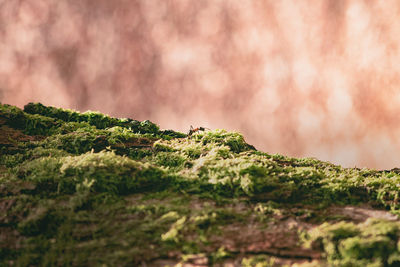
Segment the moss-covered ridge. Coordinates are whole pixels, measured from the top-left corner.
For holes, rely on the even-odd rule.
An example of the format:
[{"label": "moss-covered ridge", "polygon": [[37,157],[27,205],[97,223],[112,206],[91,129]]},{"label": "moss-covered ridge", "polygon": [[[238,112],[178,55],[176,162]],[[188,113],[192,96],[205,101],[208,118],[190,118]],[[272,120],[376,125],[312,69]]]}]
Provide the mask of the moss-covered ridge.
[{"label": "moss-covered ridge", "polygon": [[[340,211],[341,207],[365,205],[377,209],[387,209],[396,215],[399,209],[400,176],[395,172],[341,167],[314,159],[298,159],[264,153],[247,144],[241,134],[222,130],[197,132],[190,136],[170,130],[163,131],[153,122],[113,118],[97,112],[79,112],[30,103],[22,109],[8,105],[0,105],[0,211],[4,214],[0,218],[0,237],[5,240],[0,247],[0,264],[23,266],[30,265],[89,265],[130,266],[144,263],[163,266],[184,262],[213,265],[229,262],[245,266],[278,266],[314,260],[336,266],[355,266],[359,264],[378,266],[398,266],[399,244],[399,222],[386,219],[364,222]],[[337,236],[351,228],[351,235]]]}]

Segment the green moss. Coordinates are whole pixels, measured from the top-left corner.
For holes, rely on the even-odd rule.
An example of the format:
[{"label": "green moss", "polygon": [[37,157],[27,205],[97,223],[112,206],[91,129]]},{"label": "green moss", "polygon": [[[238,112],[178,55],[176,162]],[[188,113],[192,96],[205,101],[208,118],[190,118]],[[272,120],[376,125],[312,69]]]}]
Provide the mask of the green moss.
[{"label": "green moss", "polygon": [[87,128],[91,128],[91,126],[89,123],[85,122],[64,122],[66,123],[62,123],[60,127],[58,127],[55,133],[56,134],[60,134],[62,135],[78,131],[81,129]]},{"label": "green moss", "polygon": [[179,240],[179,232],[184,228],[184,224],[186,221],[186,216],[182,216],[184,217],[178,219],[171,227],[166,233],[162,234],[161,239],[164,241],[169,241],[178,242]]},{"label": "green moss", "polygon": [[186,158],[182,156],[174,154],[175,153],[161,152],[159,153],[157,153],[155,157],[155,161],[157,165],[166,167],[177,168],[181,167],[186,160]]},{"label": "green moss", "polygon": [[48,194],[51,192],[56,192],[58,185],[62,179],[60,175],[60,168],[62,165],[60,158],[52,157],[40,157],[42,158],[35,159],[31,161],[27,161],[18,168],[18,176],[23,179],[27,181],[33,182],[35,185],[35,189],[34,193],[44,195]]},{"label": "green moss", "polygon": [[55,157],[44,157],[27,162],[20,167],[18,172],[20,177],[33,182],[37,185],[37,189],[43,190],[47,192],[72,193],[76,191],[79,186],[85,186],[96,192],[107,192],[115,194],[124,194],[147,190],[156,190],[168,185],[168,179],[164,177],[163,172],[158,168],[131,160],[126,157],[119,156],[112,152],[101,151],[103,152],[95,153],[90,152],[79,156]]},{"label": "green moss", "polygon": [[[65,190],[67,191],[71,184],[76,185],[93,180],[92,187],[95,192],[108,192],[118,194],[124,194],[147,190],[154,190],[162,188],[168,184],[168,180],[163,177],[163,172],[157,168],[131,160],[129,158],[119,156],[112,152],[104,152],[97,153],[88,153],[78,156],[62,158],[63,163],[60,171],[65,183]],[[58,190],[63,190],[64,186]]]},{"label": "green moss", "polygon": [[25,127],[26,120],[26,116],[22,110],[14,106],[9,105],[5,104],[0,104],[0,113],[1,117],[6,118],[8,123],[13,126],[17,128],[22,129]]},{"label": "green moss", "polygon": [[169,145],[163,142],[160,142],[163,140],[159,140],[157,141],[153,144],[153,148],[155,151],[166,152],[172,152],[177,150],[174,149]]},{"label": "green moss", "polygon": [[155,124],[149,121],[150,120],[145,120],[140,123],[140,127],[139,132],[142,133],[153,133],[155,134],[159,132],[159,127]]},{"label": "green moss", "polygon": [[44,116],[61,120],[67,122],[86,122],[100,129],[103,129],[112,125],[115,125],[118,121],[118,119],[108,117],[100,113],[96,112],[89,111],[84,113],[81,113],[71,110],[64,109],[45,106],[39,103],[30,103],[24,106],[24,112],[31,114],[38,114]]},{"label": "green moss", "polygon": [[353,223],[341,222],[333,225],[326,223],[310,231],[307,246],[322,247],[328,262],[335,266],[355,266],[351,264],[364,264],[368,266],[397,266],[400,253],[398,245],[400,224],[397,222],[374,219],[369,219],[365,223],[357,225]]},{"label": "green moss", "polygon": [[241,134],[218,129],[214,131],[209,131],[193,134],[192,138],[198,142],[200,142],[204,145],[209,144],[209,143],[228,146],[232,152],[238,153],[243,151],[252,150],[255,148],[245,142],[243,137]]},{"label": "green moss", "polygon": [[107,139],[109,144],[116,144],[120,143],[123,144],[123,143],[136,138],[141,137],[142,136],[134,133],[130,130],[129,129],[118,126],[116,126],[107,130],[107,134],[109,135]]},{"label": "green moss", "polygon": [[100,150],[105,149],[108,144],[105,140],[104,136],[100,132],[98,136],[95,129],[86,128],[82,128],[76,131],[67,134],[59,135],[54,135],[48,138],[42,142],[41,146],[48,148],[60,149],[64,150],[69,153],[78,154],[84,153],[96,148],[96,152]]},{"label": "green moss", "polygon": [[52,118],[47,117],[36,114],[32,115],[24,112],[18,108],[13,106],[0,104],[0,116],[6,118],[8,124],[12,127],[22,130],[25,134],[32,135],[52,135],[61,124],[60,122]]},{"label": "green moss", "polygon": [[[161,134],[157,125],[153,123],[148,120],[141,122],[135,120],[129,119],[121,119],[110,117],[99,112],[89,111],[81,113],[71,110],[64,109],[45,106],[39,103],[30,103],[24,106],[24,110],[26,113],[44,116],[64,121],[65,122],[85,122],[99,129],[104,129],[117,126],[129,128],[134,132],[145,134],[145,133],[152,134]],[[168,136],[179,135],[179,133],[172,131],[168,132],[164,132],[163,135]]]},{"label": "green moss", "polygon": [[0,155],[0,161],[10,170],[19,166],[24,162],[26,161],[30,161],[41,158],[46,157],[58,157],[70,155],[70,154],[63,150],[56,149],[52,148],[46,148],[42,147],[38,146],[40,147],[33,148],[29,150],[25,153],[24,154],[20,153],[11,155]]},{"label": "green moss", "polygon": [[187,137],[187,135],[183,133],[174,131],[172,130],[163,130],[162,132],[161,130],[160,136],[164,139],[171,140],[169,139],[176,138],[183,138]]},{"label": "green moss", "polygon": [[276,266],[275,262],[277,261],[272,257],[267,255],[257,255],[259,256],[255,256],[247,258],[242,259],[241,265],[244,267],[271,267]]},{"label": "green moss", "polygon": [[32,236],[36,235],[43,234],[47,237],[50,237],[56,234],[58,226],[66,219],[65,216],[52,207],[51,208],[51,204],[44,203],[46,204],[41,204],[37,207],[31,210],[28,216],[18,224],[18,228],[19,232],[27,236]]},{"label": "green moss", "polygon": [[255,214],[260,222],[267,222],[273,219],[274,216],[280,216],[283,214],[282,210],[278,208],[278,204],[274,202],[270,201],[266,203],[257,203],[253,209],[254,214]]},{"label": "green moss", "polygon": [[[312,158],[298,159],[258,151],[246,142],[241,134],[218,130],[197,132],[189,136],[170,130],[162,131],[152,122],[113,118],[97,112],[82,113],[30,103],[23,110],[7,105],[0,105],[0,130],[7,129],[9,137],[1,139],[0,172],[0,208],[3,213],[0,224],[8,229],[3,231],[15,246],[0,247],[0,256],[7,254],[6,260],[0,259],[0,266],[13,261],[17,266],[100,265],[123,266],[152,265],[153,261],[166,258],[190,262],[199,257],[211,266],[239,256],[229,246],[234,238],[223,235],[229,227],[238,227],[237,235],[241,236],[241,229],[250,225],[273,233],[271,224],[279,227],[280,220],[291,216],[300,222],[317,223],[334,218],[339,224],[326,223],[303,235],[310,248],[322,252],[328,263],[334,266],[396,266],[399,262],[399,223],[380,220],[370,220],[363,224],[347,222],[352,217],[329,212],[329,206],[369,204],[390,209],[392,213],[399,213],[400,175],[395,172],[341,167]],[[246,257],[241,264],[248,266],[273,266],[274,257]],[[237,252],[244,248],[236,240]],[[44,136],[26,136],[21,133]],[[15,232],[16,237],[8,237]]]},{"label": "green moss", "polygon": [[150,150],[154,137],[148,137],[145,135],[134,133],[129,129],[124,128],[117,126],[103,130],[94,127],[86,124],[85,123],[82,127],[72,132],[62,133],[56,134],[49,137],[43,141],[38,143],[37,145],[47,148],[51,148],[64,150],[69,153],[78,154],[85,153],[92,150],[98,152],[105,149],[113,149],[120,154],[131,155],[136,158],[140,157],[139,151],[142,146],[147,146]]}]

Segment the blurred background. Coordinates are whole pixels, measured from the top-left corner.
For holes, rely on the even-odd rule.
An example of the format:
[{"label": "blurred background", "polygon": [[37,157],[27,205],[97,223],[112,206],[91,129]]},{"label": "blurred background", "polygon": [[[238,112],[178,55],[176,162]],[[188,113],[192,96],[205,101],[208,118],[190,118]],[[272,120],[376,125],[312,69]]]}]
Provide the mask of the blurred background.
[{"label": "blurred background", "polygon": [[0,102],[21,107],[29,102],[35,102],[83,111],[95,110],[117,117],[128,117],[140,120],[149,119],[164,128],[187,132],[191,124],[195,127],[222,128],[243,133],[247,142],[266,152],[299,157],[314,157],[348,167],[368,167],[382,169],[400,167],[400,1],[335,0],[265,1],[243,0],[0,0]]}]

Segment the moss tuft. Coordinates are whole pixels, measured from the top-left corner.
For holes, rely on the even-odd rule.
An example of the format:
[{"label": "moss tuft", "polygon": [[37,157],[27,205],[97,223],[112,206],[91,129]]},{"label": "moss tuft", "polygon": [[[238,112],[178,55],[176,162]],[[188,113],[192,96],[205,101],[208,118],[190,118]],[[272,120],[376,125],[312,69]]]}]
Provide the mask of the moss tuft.
[{"label": "moss tuft", "polygon": [[332,224],[325,223],[309,232],[308,241],[305,245],[322,248],[329,263],[335,266],[360,266],[357,264],[364,264],[368,266],[397,266],[400,262],[400,253],[398,249],[399,233],[400,226],[399,222],[388,221],[377,219],[371,219],[363,223],[357,225],[353,223],[343,222]]},{"label": "moss tuft", "polygon": [[163,173],[160,169],[152,166],[134,161],[126,157],[119,156],[112,152],[103,151],[98,153],[94,153],[90,152],[79,156],[72,156],[66,157],[61,160],[63,162],[60,171],[63,181],[62,185],[59,187],[59,191],[64,191],[68,192],[72,186],[76,186],[87,181],[93,184],[90,188],[96,192],[105,192],[123,195],[140,191],[156,190],[162,188],[168,184],[168,179],[164,178]]}]

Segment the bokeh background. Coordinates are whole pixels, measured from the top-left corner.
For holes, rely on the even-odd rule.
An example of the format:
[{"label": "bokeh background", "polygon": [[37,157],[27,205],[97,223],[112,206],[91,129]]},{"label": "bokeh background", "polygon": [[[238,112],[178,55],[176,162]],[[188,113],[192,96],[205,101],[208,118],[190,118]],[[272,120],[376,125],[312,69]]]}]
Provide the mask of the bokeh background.
[{"label": "bokeh background", "polygon": [[140,120],[149,119],[162,127],[188,132],[190,125],[241,131],[247,141],[263,151],[291,156],[313,157],[350,167],[366,167],[386,169],[400,166],[400,1],[335,0],[117,0],[0,0],[0,102],[20,106],[32,101],[55,106],[80,110],[96,110],[118,117],[128,117]]}]

